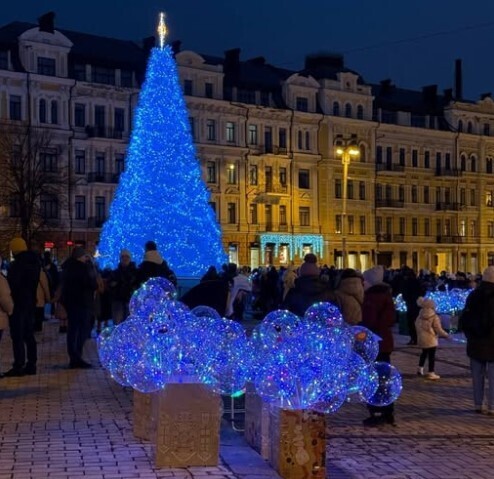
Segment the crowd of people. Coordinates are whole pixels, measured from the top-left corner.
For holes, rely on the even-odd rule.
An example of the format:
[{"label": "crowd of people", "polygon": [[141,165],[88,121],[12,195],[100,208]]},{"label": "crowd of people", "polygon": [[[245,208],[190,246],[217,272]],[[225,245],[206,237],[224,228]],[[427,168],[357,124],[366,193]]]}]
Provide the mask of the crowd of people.
[{"label": "crowd of people", "polygon": [[[467,339],[467,353],[470,357],[475,411],[494,415],[494,266],[489,266],[480,277],[459,273],[453,276],[444,272],[438,275],[422,269],[417,276],[409,266],[394,270],[376,266],[362,272],[349,268],[341,270],[325,265],[319,268],[317,256],[309,252],[300,266],[256,268],[238,267],[234,263],[224,264],[220,271],[211,265],[196,288],[203,289],[203,297],[182,296],[185,303],[214,305],[224,317],[242,321],[247,306],[254,317],[261,319],[269,312],[278,309],[286,309],[300,316],[314,303],[328,301],[338,306],[346,324],[365,326],[380,337],[378,360],[390,363],[394,347],[393,332],[397,317],[393,299],[400,293],[407,306],[407,322],[410,339],[408,344],[422,349],[416,373],[432,381],[440,378],[435,371],[435,360],[439,337],[451,338],[442,327],[433,300],[425,298],[427,291],[457,287],[474,289],[468,297],[459,324]],[[60,321],[60,333],[67,333],[67,351],[70,369],[86,369],[93,366],[83,358],[83,346],[94,328],[99,331],[110,322],[117,325],[129,316],[129,302],[134,291],[151,277],[164,277],[177,286],[177,278],[159,252],[155,241],[148,241],[144,246],[143,261],[137,266],[128,250],[122,249],[117,268],[99,270],[92,257],[80,246],[74,247],[69,258],[58,268],[48,251],[41,256],[28,248],[23,238],[14,238],[9,245],[14,260],[7,266],[3,262],[0,277],[0,340],[4,330],[9,327],[13,353],[13,365],[3,376],[14,377],[37,374],[37,348],[35,332],[42,330],[47,304],[51,315]],[[369,406],[370,416],[364,420],[364,426],[395,425],[394,404],[383,407]],[[489,379],[486,410],[484,410],[485,377]],[[427,361],[428,373],[423,372]]]}]

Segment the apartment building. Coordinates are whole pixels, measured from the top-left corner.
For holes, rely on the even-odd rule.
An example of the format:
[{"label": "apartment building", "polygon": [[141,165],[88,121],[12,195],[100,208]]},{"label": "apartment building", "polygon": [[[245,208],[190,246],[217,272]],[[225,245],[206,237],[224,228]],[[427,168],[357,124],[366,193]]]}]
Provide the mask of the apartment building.
[{"label": "apartment building", "polygon": [[[224,246],[233,262],[250,265],[299,263],[306,252],[314,251],[324,263],[364,269],[378,262],[394,268],[406,263],[416,269],[477,271],[494,262],[494,174],[494,102],[488,94],[473,102],[462,97],[460,63],[456,65],[455,89],[439,93],[433,84],[419,91],[403,90],[388,80],[376,85],[366,83],[360,74],[347,68],[341,55],[308,56],[303,69],[296,71],[270,66],[262,56],[242,61],[239,48],[218,57],[182,50],[178,41],[173,46],[189,111],[191,127],[205,181],[212,195],[210,201],[222,228]],[[16,122],[22,121],[53,130],[56,162],[69,168],[75,181],[68,185],[68,203],[62,208],[45,208],[57,224],[41,233],[44,245],[65,253],[69,242],[81,243],[94,250],[125,160],[125,151],[150,43],[145,45],[57,29],[52,14],[41,17],[38,25],[15,22],[0,28],[0,119]],[[337,148],[350,144],[360,152],[350,162],[346,176]],[[0,210],[5,219],[16,213],[6,204]]]}]

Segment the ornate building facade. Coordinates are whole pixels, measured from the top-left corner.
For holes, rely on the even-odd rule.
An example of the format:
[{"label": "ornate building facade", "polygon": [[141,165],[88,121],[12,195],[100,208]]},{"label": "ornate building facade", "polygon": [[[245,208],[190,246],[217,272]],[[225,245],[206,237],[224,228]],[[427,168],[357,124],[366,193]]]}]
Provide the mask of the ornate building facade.
[{"label": "ornate building facade", "polygon": [[[404,263],[417,269],[477,272],[494,261],[494,102],[488,94],[478,101],[463,100],[459,73],[455,91],[438,92],[433,84],[418,91],[404,90],[386,80],[374,86],[345,66],[341,56],[329,55],[307,57],[303,70],[293,71],[272,66],[261,57],[241,61],[239,49],[228,50],[222,58],[181,50],[178,42],[173,44],[190,115],[191,129],[214,210],[223,230],[224,245],[234,263],[253,265],[299,263],[306,252],[314,251],[323,263],[364,269],[377,263],[396,268]],[[15,22],[0,28],[0,118],[5,121],[25,123],[53,131],[53,155],[58,166],[68,168],[72,179],[67,186],[67,201],[42,210],[53,216],[50,228],[40,232],[43,244],[63,257],[72,243],[78,243],[94,250],[125,160],[125,153],[149,45],[142,47],[134,43],[55,29],[52,15],[44,15],[38,25]],[[351,159],[346,176],[336,148],[351,143],[360,153]],[[15,214],[5,197],[0,211],[5,223]]]}]

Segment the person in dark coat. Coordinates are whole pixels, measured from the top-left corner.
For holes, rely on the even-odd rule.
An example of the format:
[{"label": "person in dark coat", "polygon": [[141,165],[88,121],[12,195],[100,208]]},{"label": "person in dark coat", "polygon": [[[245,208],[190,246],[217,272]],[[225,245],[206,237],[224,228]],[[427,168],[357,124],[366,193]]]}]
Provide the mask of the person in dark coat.
[{"label": "person in dark coat", "polygon": [[299,276],[295,281],[295,287],[289,290],[282,304],[282,308],[286,309],[299,316],[303,316],[308,308],[314,304],[320,302],[330,302],[338,306],[338,301],[334,292],[330,288],[327,282],[320,278],[320,271],[316,263],[310,257],[310,261],[306,261],[299,267]]},{"label": "person in dark coat", "polygon": [[474,405],[476,413],[483,413],[485,377],[488,377],[489,388],[487,399],[487,411],[488,415],[494,415],[494,266],[490,266],[483,271],[481,284],[468,295],[464,310],[460,318],[460,326],[467,339],[467,354],[470,359]]},{"label": "person in dark coat", "polygon": [[34,324],[36,304],[36,295],[38,284],[40,279],[41,263],[36,253],[28,250],[26,243],[22,238],[14,238],[10,243],[10,249],[14,257],[9,269],[7,277],[15,309],[9,319],[10,334],[12,342],[14,362],[12,368],[4,374],[8,377],[15,377],[36,374],[37,356],[37,346],[34,334]]},{"label": "person in dark coat", "polygon": [[[57,289],[59,285],[59,272],[57,266],[53,261],[51,257],[51,253],[49,251],[45,251],[43,258],[43,267],[46,274],[48,278],[49,283],[50,297],[53,298]],[[50,306],[51,316],[54,317],[55,305],[53,301]]]},{"label": "person in dark coat", "polygon": [[211,281],[220,279],[220,277],[215,266],[210,266],[207,271],[202,277],[200,281],[201,283],[207,281]]},{"label": "person in dark coat", "polygon": [[92,368],[91,364],[82,359],[83,346],[91,331],[91,315],[94,308],[94,299],[97,288],[97,276],[95,267],[91,260],[82,247],[74,247],[71,256],[63,265],[61,285],[61,301],[67,312],[68,325],[67,332],[67,350],[69,357],[69,368],[74,369],[83,369]]},{"label": "person in dark coat", "polygon": [[[394,348],[394,343],[392,331],[395,321],[395,309],[390,286],[383,282],[384,272],[382,266],[377,266],[368,270],[363,273],[364,281],[364,298],[362,306],[362,321],[361,325],[366,327],[382,339],[379,343],[379,351],[376,361],[378,361],[390,363],[391,354]],[[364,420],[364,425],[372,427],[381,424],[395,425],[394,412],[394,404],[387,405],[389,406],[380,407],[368,405],[370,417]]]},{"label": "person in dark coat", "polygon": [[111,307],[112,311],[112,316],[114,324],[119,324],[129,316],[129,304],[132,294],[138,287],[137,269],[135,264],[131,259],[131,255],[129,251],[125,249],[120,252],[120,261],[117,267],[111,274],[109,281],[112,303]]},{"label": "person in dark coat", "polygon": [[174,273],[170,268],[165,260],[161,256],[157,250],[157,244],[153,241],[148,241],[145,245],[145,250],[144,261],[139,265],[137,274],[139,286],[141,285],[149,279],[155,277],[163,277],[170,281],[175,286],[177,286],[177,279]]},{"label": "person in dark coat", "polygon": [[402,271],[403,278],[402,287],[402,296],[407,308],[406,316],[410,339],[407,345],[417,345],[417,335],[415,325],[415,321],[420,313],[420,309],[417,303],[418,298],[425,296],[426,292],[421,282],[417,277],[412,269],[408,267],[404,267]]}]

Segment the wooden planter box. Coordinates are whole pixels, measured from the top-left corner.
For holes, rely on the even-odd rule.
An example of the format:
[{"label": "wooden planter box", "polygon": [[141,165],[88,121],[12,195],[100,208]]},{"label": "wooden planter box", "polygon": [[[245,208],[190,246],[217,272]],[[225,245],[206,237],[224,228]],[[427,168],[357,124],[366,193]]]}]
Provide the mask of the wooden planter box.
[{"label": "wooden planter box", "polygon": [[270,449],[271,446],[269,433],[270,415],[270,406],[266,403],[255,393],[255,389],[253,385],[249,383],[246,388],[245,399],[245,438],[248,444],[255,450],[265,459],[269,459]]}]

